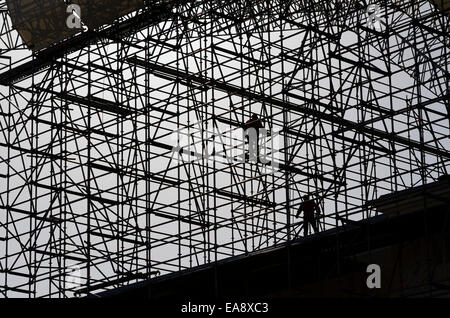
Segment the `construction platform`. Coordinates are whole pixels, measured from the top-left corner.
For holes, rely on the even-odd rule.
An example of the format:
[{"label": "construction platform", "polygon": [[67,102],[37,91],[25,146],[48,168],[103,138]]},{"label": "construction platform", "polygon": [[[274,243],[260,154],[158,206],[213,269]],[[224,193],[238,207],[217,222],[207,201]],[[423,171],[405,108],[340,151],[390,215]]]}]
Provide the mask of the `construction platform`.
[{"label": "construction platform", "polygon": [[[436,182],[382,197],[374,203],[383,211],[388,205],[389,213],[356,222],[347,223],[333,229],[293,241],[291,243],[228,259],[182,272],[156,278],[100,294],[99,297],[123,297],[161,299],[168,299],[188,297],[198,298],[223,297],[411,297],[448,297],[450,293],[450,234],[449,217],[450,209],[449,198],[450,180],[449,176],[443,176]],[[366,271],[369,264],[378,264],[381,269],[381,289],[369,289],[365,283],[369,275]],[[421,209],[404,210],[412,194],[416,203],[419,199],[424,204]],[[398,209],[394,212],[391,204],[394,196]]]}]

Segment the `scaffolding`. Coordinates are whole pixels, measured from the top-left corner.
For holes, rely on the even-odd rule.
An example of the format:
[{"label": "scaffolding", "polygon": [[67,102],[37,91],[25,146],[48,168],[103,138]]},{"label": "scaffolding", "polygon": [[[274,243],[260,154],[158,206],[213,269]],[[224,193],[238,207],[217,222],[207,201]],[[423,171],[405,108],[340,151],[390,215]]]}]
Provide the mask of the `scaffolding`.
[{"label": "scaffolding", "polygon": [[[324,231],[378,214],[369,203],[381,196],[431,182],[448,173],[450,160],[449,121],[450,106],[449,75],[449,13],[427,1],[275,0],[232,0],[200,1],[154,1],[102,28],[81,32],[46,49],[31,54],[11,25],[5,5],[1,4],[0,99],[0,297],[66,297],[90,295],[160,275],[172,273],[289,242],[302,236],[302,220],[294,217],[305,193],[309,193],[320,206],[320,231]],[[245,139],[240,140],[242,161],[229,156],[234,134],[255,112],[264,121],[270,139],[278,142],[271,150],[276,166],[251,161],[245,155]],[[189,148],[178,140],[188,141]]]}]

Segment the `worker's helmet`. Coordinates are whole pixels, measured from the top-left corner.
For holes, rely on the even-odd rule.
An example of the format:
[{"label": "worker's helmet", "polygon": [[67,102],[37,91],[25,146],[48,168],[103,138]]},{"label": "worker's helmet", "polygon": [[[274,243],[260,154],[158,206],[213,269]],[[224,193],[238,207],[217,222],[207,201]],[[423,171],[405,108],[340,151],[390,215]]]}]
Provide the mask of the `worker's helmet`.
[{"label": "worker's helmet", "polygon": [[258,115],[255,113],[253,113],[251,118],[254,120],[258,119]]},{"label": "worker's helmet", "polygon": [[309,200],[309,194],[307,194],[303,196],[304,201],[305,200]]}]

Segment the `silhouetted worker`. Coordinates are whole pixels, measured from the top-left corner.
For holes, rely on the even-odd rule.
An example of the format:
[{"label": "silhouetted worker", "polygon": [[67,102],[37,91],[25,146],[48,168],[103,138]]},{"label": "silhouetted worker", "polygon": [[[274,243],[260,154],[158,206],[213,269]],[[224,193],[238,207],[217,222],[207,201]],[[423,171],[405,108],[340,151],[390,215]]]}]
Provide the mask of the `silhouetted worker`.
[{"label": "silhouetted worker", "polygon": [[303,201],[300,206],[297,213],[296,217],[298,218],[301,212],[303,211],[303,214],[304,236],[308,236],[309,224],[313,227],[314,233],[318,232],[317,222],[315,214],[315,210],[317,209],[317,205],[313,199],[310,199],[309,195],[305,195],[304,197],[303,195]]},{"label": "silhouetted worker", "polygon": [[255,128],[257,132],[260,128],[264,128],[263,124],[261,120],[256,113],[253,113],[251,117],[245,124],[245,129],[251,128]]},{"label": "silhouetted worker", "polygon": [[261,120],[256,113],[253,113],[251,118],[245,123],[244,128],[247,133],[246,135],[248,139],[249,143],[249,159],[250,161],[254,160],[256,163],[259,159],[259,130],[264,128],[263,124]]}]

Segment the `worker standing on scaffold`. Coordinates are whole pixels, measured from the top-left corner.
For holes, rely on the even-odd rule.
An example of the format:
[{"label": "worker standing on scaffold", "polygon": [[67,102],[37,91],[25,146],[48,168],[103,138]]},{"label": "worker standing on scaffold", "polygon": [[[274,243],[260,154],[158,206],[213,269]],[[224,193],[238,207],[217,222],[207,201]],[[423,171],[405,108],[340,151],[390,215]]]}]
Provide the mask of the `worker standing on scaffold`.
[{"label": "worker standing on scaffold", "polygon": [[317,209],[318,211],[318,206],[314,200],[310,198],[309,194],[303,196],[303,201],[300,206],[296,215],[297,219],[302,211],[303,211],[303,220],[304,232],[304,236],[308,236],[309,225],[311,225],[314,231],[314,233],[318,233],[317,219],[315,213]]},{"label": "worker standing on scaffold", "polygon": [[245,131],[249,144],[249,161],[258,162],[260,153],[259,148],[259,130],[264,128],[263,124],[261,120],[256,113],[253,113],[251,119],[247,120],[244,126]]}]

